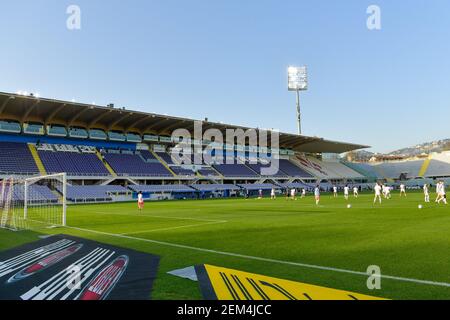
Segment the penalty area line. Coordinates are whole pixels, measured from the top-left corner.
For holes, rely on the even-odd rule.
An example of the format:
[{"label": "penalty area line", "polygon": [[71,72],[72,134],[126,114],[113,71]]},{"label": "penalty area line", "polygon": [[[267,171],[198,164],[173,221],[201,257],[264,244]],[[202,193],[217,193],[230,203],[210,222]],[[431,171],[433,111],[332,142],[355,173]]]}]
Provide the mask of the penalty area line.
[{"label": "penalty area line", "polygon": [[[241,254],[196,247],[185,245],[161,241],[149,239],[135,237],[127,235],[117,234],[81,228],[66,226],[66,228],[97,234],[120,238],[150,243],[165,246],[184,249],[221,255],[251,260],[267,262],[279,264],[288,265],[306,268],[320,270],[357,275],[368,277],[371,276],[364,272],[350,270],[302,263],[273,259]],[[434,286],[445,287],[450,288],[450,283],[425,280],[387,275],[381,275],[380,278],[405,282]]]},{"label": "penalty area line", "polygon": [[223,224],[229,222],[227,221],[219,221],[215,222],[210,222],[199,224],[188,225],[184,225],[180,226],[163,228],[147,230],[132,232],[120,234],[121,235],[131,235],[138,234],[155,232],[162,231],[167,231],[179,229],[188,228],[198,227],[210,225],[219,224]]},{"label": "penalty area line", "polygon": [[195,221],[204,222],[225,223],[229,221],[223,220],[218,220],[202,218],[184,217],[162,216],[155,215],[146,213],[135,213],[131,214],[125,213],[115,213],[99,211],[94,212],[97,214],[106,215],[118,215],[122,216],[139,217],[151,218],[162,219],[186,220],[190,220]]}]

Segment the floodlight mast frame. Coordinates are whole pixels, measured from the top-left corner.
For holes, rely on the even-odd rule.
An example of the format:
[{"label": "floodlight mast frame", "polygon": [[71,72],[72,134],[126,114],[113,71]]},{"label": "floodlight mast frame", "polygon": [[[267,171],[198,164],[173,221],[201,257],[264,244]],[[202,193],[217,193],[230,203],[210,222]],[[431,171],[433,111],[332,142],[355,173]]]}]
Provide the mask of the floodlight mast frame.
[{"label": "floodlight mast frame", "polygon": [[298,134],[300,135],[302,134],[301,117],[300,97],[300,90],[297,89],[296,92],[296,100],[297,114],[298,130]]}]

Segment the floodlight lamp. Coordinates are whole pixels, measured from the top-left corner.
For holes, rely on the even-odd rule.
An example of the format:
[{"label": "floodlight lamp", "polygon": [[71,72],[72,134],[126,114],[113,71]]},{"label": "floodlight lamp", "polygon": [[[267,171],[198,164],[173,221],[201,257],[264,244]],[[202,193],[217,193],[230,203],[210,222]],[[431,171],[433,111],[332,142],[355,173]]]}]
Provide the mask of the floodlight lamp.
[{"label": "floodlight lamp", "polygon": [[308,87],[307,70],[306,66],[298,67],[297,67],[292,66],[288,67],[288,90],[291,91],[302,91],[307,90]]}]

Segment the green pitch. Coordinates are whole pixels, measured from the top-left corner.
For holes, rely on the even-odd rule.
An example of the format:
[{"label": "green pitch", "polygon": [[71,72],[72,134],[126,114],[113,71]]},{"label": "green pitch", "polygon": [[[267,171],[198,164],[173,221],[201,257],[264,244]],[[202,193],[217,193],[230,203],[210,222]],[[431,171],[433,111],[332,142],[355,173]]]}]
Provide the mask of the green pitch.
[{"label": "green pitch", "polygon": [[[384,200],[382,205],[372,205],[373,195],[363,195],[355,200],[352,196],[347,204],[342,195],[336,199],[329,195],[322,196],[321,206],[316,207],[312,196],[294,201],[286,201],[283,196],[274,201],[267,199],[243,199],[165,202],[146,203],[145,210],[138,212],[136,203],[69,206],[68,211],[68,224],[70,228],[44,229],[37,231],[12,232],[0,229],[0,251],[34,240],[42,233],[66,233],[120,246],[160,255],[161,259],[158,277],[154,288],[153,299],[202,299],[197,283],[166,274],[168,271],[198,264],[209,264],[312,284],[393,299],[450,299],[450,207],[423,203],[423,194],[415,193],[401,199],[395,193],[392,200]],[[379,266],[383,275],[391,277],[382,278],[381,290],[368,290],[366,285],[367,277],[357,272],[365,273],[369,265]],[[424,204],[423,210],[418,209],[418,204]],[[346,208],[348,203],[352,204],[351,209]],[[419,280],[431,282],[422,284]]]}]

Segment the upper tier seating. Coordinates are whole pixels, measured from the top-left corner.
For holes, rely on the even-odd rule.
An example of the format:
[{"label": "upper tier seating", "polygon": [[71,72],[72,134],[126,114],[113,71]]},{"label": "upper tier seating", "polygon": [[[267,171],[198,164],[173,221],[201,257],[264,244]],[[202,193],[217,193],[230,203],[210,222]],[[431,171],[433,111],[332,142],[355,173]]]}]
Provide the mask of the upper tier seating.
[{"label": "upper tier seating", "polygon": [[205,167],[204,167],[198,171],[200,175],[204,176],[205,177],[218,177],[219,175],[216,171],[211,168]]},{"label": "upper tier seating", "polygon": [[409,161],[401,161],[377,163],[372,165],[376,171],[378,171],[383,178],[387,178],[398,179],[402,173],[406,173],[408,178],[415,178],[417,177],[422,166],[425,160],[411,160]]},{"label": "upper tier seating", "polygon": [[330,175],[333,175],[332,172],[336,178],[364,178],[364,176],[358,172],[357,172],[350,168],[339,162],[322,161],[322,164],[326,171],[330,172]]},{"label": "upper tier seating", "polygon": [[164,161],[177,176],[182,176],[189,177],[194,176],[197,174],[191,169],[184,168],[179,164],[182,162],[177,162],[173,160],[171,154],[164,152],[157,152],[156,154]]},{"label": "upper tier seating", "polygon": [[157,162],[157,159],[155,157],[150,151],[146,150],[141,150],[140,152],[141,156],[145,159],[144,160],[152,162]]},{"label": "upper tier seating", "polygon": [[180,164],[174,162],[171,155],[165,152],[157,152],[156,154],[165,162],[170,165],[175,164]]},{"label": "upper tier seating", "polygon": [[425,175],[429,177],[450,176],[450,152],[444,152],[442,153],[433,155],[431,160],[427,171]]},{"label": "upper tier seating", "polygon": [[[214,169],[221,173],[223,176],[228,177],[258,177],[259,175],[244,164],[240,162],[237,159],[233,158],[234,159],[230,159],[227,161],[224,159],[225,163],[221,164],[215,164],[213,165]],[[232,164],[226,164],[228,163],[226,162],[231,163],[232,161]]]},{"label": "upper tier seating", "polygon": [[30,150],[27,144],[23,143],[4,142],[0,142],[0,172],[4,173],[17,174],[35,174],[39,172]]},{"label": "upper tier seating", "polygon": [[279,162],[280,169],[289,176],[293,177],[310,178],[313,176],[307,172],[288,160],[284,159],[280,159]]},{"label": "upper tier seating", "polygon": [[50,151],[38,150],[39,156],[48,174],[65,172],[69,175],[83,176],[87,175],[92,176],[97,175],[102,177],[110,174],[96,154],[90,153],[71,152],[63,151]]},{"label": "upper tier seating", "polygon": [[374,179],[378,179],[382,178],[381,174],[374,169],[373,167],[368,164],[364,163],[344,162],[342,163],[357,172],[358,172],[368,178]]},{"label": "upper tier seating", "polygon": [[313,175],[320,178],[334,179],[349,178],[364,178],[364,176],[339,162],[329,161],[321,161],[313,157],[306,157],[301,155],[297,155],[296,159],[303,168],[308,171]]},{"label": "upper tier seating", "polygon": [[161,163],[157,162],[145,162],[140,154],[135,154],[121,153],[123,154],[115,153],[104,153],[104,158],[118,175],[148,176],[152,176],[171,177],[173,176]]},{"label": "upper tier seating", "polygon": [[197,174],[192,170],[183,168],[179,166],[171,166],[170,168],[176,175],[181,176],[194,176]]},{"label": "upper tier seating", "polygon": [[313,175],[320,178],[327,178],[330,176],[329,175],[322,166],[320,161],[317,160],[317,162],[312,159],[312,158],[301,155],[296,155],[296,160],[300,166]]},{"label": "upper tier seating", "polygon": [[278,164],[278,167],[274,167],[277,165],[275,163],[273,168],[271,168],[271,163],[260,163],[262,162],[256,163],[250,163],[246,162],[246,166],[253,170],[256,174],[261,175],[277,177],[287,177],[286,173],[280,170],[281,168],[281,163]]},{"label": "upper tier seating", "polygon": [[252,170],[243,164],[222,164],[220,165],[214,165],[213,167],[224,176],[227,177],[257,177],[258,175]]}]

